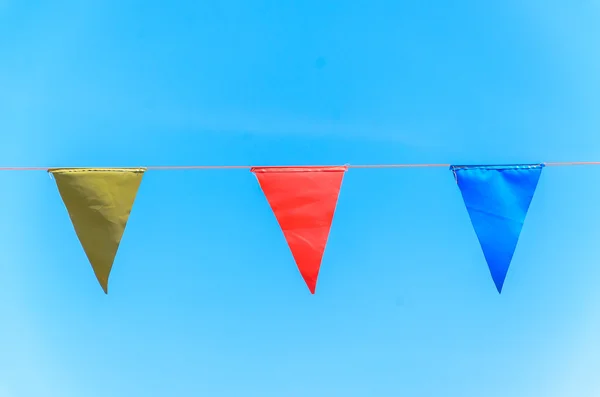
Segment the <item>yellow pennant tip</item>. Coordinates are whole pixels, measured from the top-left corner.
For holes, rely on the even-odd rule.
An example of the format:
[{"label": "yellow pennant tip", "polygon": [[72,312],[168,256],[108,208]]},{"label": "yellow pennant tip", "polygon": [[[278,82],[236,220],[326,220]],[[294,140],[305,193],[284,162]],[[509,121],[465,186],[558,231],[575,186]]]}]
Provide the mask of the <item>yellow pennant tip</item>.
[{"label": "yellow pennant tip", "polygon": [[145,169],[139,168],[105,169],[91,168],[83,169],[65,168],[48,170],[55,178],[59,192],[68,212],[76,233],[93,269],[97,279],[105,293],[108,294],[108,282],[113,263],[141,182]]}]

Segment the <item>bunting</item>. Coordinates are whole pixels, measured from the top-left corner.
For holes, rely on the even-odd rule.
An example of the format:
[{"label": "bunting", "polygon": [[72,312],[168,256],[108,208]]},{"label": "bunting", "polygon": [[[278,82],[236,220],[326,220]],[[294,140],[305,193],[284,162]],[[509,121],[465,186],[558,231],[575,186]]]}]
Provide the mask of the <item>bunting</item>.
[{"label": "bunting", "polygon": [[501,293],[504,283],[525,219],[542,171],[543,163],[532,165],[486,166],[450,166],[453,172],[464,201],[474,229],[480,243],[492,277],[497,289]]},{"label": "bunting", "polygon": [[[315,293],[321,265],[328,240],[343,180],[348,166],[260,167],[232,166],[165,166],[152,169],[178,169],[247,168],[254,174],[281,229],[299,271],[311,294]],[[110,274],[146,168],[82,168],[0,167],[0,170],[46,170],[53,176],[78,238],[102,289],[107,293]],[[498,294],[502,292],[524,223],[545,164],[526,164],[522,165],[450,165]],[[448,164],[398,164],[354,166],[360,168],[448,167]],[[599,163],[547,163],[551,165],[599,164]]]},{"label": "bunting", "polygon": [[65,205],[79,240],[91,264],[98,281],[105,293],[108,293],[108,281],[115,257],[121,241],[124,231],[144,173],[145,169],[50,169],[49,172],[54,176],[60,194]]},{"label": "bunting", "polygon": [[314,294],[322,260],[329,234],[342,182],[346,167],[255,167],[250,170],[255,174],[261,187],[280,226],[301,274],[311,293]]}]

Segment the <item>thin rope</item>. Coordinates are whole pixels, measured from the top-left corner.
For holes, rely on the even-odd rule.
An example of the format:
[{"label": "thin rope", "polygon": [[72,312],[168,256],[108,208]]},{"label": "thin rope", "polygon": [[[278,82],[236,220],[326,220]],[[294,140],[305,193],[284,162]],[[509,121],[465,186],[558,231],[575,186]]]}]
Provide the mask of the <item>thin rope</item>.
[{"label": "thin rope", "polygon": [[[179,166],[152,166],[140,167],[149,170],[198,170],[237,169],[249,169],[260,166],[238,165],[181,165]],[[347,168],[362,169],[405,168],[450,167],[451,164],[432,163],[412,164],[408,163],[406,164],[373,164],[353,165],[347,164],[338,166],[346,166]],[[99,168],[105,168],[109,169],[116,168],[133,168],[131,167],[0,167],[0,171],[47,171],[51,169],[72,168],[76,169]],[[548,166],[567,166],[590,165],[600,165],[600,161],[595,162],[547,162],[542,164]],[[307,167],[307,165],[302,166],[263,166],[266,167]],[[330,167],[333,165],[312,165],[309,167]]]},{"label": "thin rope", "polygon": [[[183,165],[181,166],[150,166],[140,167],[149,170],[205,170],[228,169],[250,169],[254,167],[309,167],[309,165],[283,166],[261,166],[239,165]],[[408,168],[431,167],[449,167],[451,164],[379,164],[355,165],[346,164],[336,166],[344,166],[348,168],[362,168],[366,169],[371,168]],[[0,167],[0,171],[47,171],[51,169],[71,168],[76,169],[99,168],[105,168],[109,169],[116,168],[133,168],[131,167]],[[310,167],[333,167],[337,165],[310,165]]]},{"label": "thin rope", "polygon": [[588,165],[600,165],[600,162],[548,162],[544,164],[547,166],[569,166]]}]

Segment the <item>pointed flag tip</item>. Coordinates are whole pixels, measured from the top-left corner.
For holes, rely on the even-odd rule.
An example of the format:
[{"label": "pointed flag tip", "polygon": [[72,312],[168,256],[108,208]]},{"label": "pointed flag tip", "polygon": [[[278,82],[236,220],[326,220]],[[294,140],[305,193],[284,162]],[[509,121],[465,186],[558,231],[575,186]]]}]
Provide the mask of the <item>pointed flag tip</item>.
[{"label": "pointed flag tip", "polygon": [[[506,272],[498,274],[491,273],[491,275],[495,286],[499,294],[502,292],[504,283],[505,283],[507,275],[509,269],[507,267]],[[491,268],[490,271],[491,272]]]},{"label": "pointed flag tip", "polygon": [[103,278],[101,279],[97,274],[96,278],[104,293],[107,294],[108,294],[108,278]]},{"label": "pointed flag tip", "polygon": [[499,284],[496,284],[496,288],[499,295],[500,294],[502,293],[503,285],[504,284],[497,285]]},{"label": "pointed flag tip", "polygon": [[318,271],[315,276],[315,274],[311,275],[304,272],[300,269],[299,268],[301,276],[305,283],[311,294],[315,294],[318,277]]},{"label": "pointed flag tip", "polygon": [[310,292],[310,293],[314,295],[316,290],[316,282],[312,283],[305,280],[307,286]]}]

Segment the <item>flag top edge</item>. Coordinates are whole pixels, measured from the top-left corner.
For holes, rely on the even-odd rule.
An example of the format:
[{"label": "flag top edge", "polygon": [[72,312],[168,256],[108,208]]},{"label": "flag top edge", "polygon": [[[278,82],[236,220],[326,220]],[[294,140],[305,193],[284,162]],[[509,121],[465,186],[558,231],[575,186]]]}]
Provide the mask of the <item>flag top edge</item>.
[{"label": "flag top edge", "polygon": [[546,166],[544,163],[537,163],[533,164],[517,164],[495,165],[451,165],[450,168],[451,171],[456,171],[473,169],[490,170],[499,170],[522,169],[540,169]]},{"label": "flag top edge", "polygon": [[148,169],[144,168],[136,167],[138,168],[56,168],[48,169],[48,172],[53,174],[68,173],[77,173],[100,172],[126,172],[143,173]]},{"label": "flag top edge", "polygon": [[348,167],[346,166],[292,166],[288,167],[284,166],[267,166],[265,167],[253,167],[249,170],[254,173],[287,173],[310,172],[343,172],[347,171]]}]

